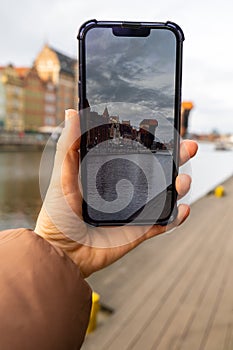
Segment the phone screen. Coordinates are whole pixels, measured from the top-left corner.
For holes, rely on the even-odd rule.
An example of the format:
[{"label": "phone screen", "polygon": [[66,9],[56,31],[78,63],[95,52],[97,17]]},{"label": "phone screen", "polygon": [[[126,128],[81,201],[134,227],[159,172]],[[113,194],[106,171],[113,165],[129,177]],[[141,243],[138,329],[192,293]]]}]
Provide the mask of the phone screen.
[{"label": "phone screen", "polygon": [[162,28],[123,29],[119,27],[95,26],[87,31],[82,49],[82,68],[81,79],[83,107],[87,102],[88,106],[83,113],[85,134],[82,144],[82,181],[84,189],[84,210],[89,222],[99,225],[103,224],[148,223],[167,222],[175,207],[176,195],[174,188],[174,182],[177,171],[177,120],[178,116],[177,97],[177,75],[177,38],[173,31]]}]

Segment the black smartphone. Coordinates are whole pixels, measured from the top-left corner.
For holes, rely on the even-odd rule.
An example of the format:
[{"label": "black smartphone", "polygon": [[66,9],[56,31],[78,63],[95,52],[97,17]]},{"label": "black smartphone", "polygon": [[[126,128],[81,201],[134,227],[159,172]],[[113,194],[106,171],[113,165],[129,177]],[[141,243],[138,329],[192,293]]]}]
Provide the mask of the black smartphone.
[{"label": "black smartphone", "polygon": [[181,93],[182,51],[184,36],[180,26],[171,22],[162,23],[134,22],[113,22],[90,20],[82,25],[78,33],[79,45],[79,107],[81,122],[81,178],[83,190],[83,216],[85,221],[91,225],[98,226],[134,224],[134,225],[157,224],[165,225],[177,216],[177,194],[175,188],[175,180],[178,173],[179,161],[179,140]]}]

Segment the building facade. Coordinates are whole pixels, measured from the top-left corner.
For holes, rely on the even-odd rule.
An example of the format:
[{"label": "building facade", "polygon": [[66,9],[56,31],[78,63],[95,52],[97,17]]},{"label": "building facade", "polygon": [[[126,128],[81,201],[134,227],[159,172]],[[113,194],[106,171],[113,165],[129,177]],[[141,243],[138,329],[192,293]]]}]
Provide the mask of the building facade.
[{"label": "building facade", "polygon": [[0,96],[1,104],[1,114],[0,118],[2,127],[7,131],[11,131],[20,132],[24,130],[24,93],[23,82],[16,71],[12,64],[5,67],[2,67],[0,71],[1,83],[1,98]]},{"label": "building facade", "polygon": [[56,112],[57,108],[56,103],[57,96],[56,87],[52,80],[48,80],[48,81],[44,83],[44,113],[43,126],[46,127],[53,127],[57,126],[57,119]]},{"label": "building facade", "polygon": [[14,67],[10,65],[4,67],[0,67],[0,128],[9,131],[13,131],[17,132],[26,131],[50,130],[64,121],[64,111],[69,108],[77,108],[78,95],[77,94],[77,60],[73,59],[46,45],[44,46],[36,58],[32,67]]},{"label": "building facade", "polygon": [[158,121],[155,119],[143,119],[140,124],[140,131],[139,129],[140,135],[140,139],[142,144],[146,147],[150,149],[151,149],[152,146],[155,138],[155,133],[156,129],[158,126]]},{"label": "building facade", "polygon": [[4,128],[6,115],[6,95],[5,82],[5,78],[3,73],[4,67],[0,67],[0,130]]},{"label": "building facade", "polygon": [[44,84],[37,74],[35,67],[23,70],[19,68],[16,68],[23,82],[24,92],[24,127],[25,131],[37,131],[39,127],[43,125],[44,121],[44,97],[45,91]]},{"label": "building facade", "polygon": [[45,83],[49,81],[55,85],[56,89],[56,124],[58,125],[64,121],[64,111],[69,108],[77,108],[77,86],[77,61],[74,59],[52,48],[47,45],[46,44],[36,58],[35,62],[35,66],[39,76]]}]

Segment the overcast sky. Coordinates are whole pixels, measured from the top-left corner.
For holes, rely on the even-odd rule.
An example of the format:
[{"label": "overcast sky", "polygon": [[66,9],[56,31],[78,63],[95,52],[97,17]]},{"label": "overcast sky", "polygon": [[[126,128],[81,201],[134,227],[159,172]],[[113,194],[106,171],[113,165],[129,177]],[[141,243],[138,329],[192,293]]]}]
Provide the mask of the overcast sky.
[{"label": "overcast sky", "polygon": [[59,50],[75,57],[77,50],[76,36],[80,25],[86,20],[94,18],[101,20],[174,21],[182,27],[186,38],[184,45],[183,84],[183,100],[192,100],[195,106],[191,116],[190,125],[191,131],[204,132],[216,129],[222,132],[233,132],[233,58],[232,39],[233,31],[232,22],[233,4],[232,0],[215,1],[211,0],[197,0],[193,1],[181,0],[134,1],[120,0],[116,1],[104,0],[45,0],[35,1],[23,0],[19,1],[13,0],[5,0],[0,3],[1,20],[0,25],[0,65],[4,65],[10,62],[17,66],[31,65],[33,61],[45,42]]},{"label": "overcast sky", "polygon": [[[118,102],[139,103],[158,112],[163,113],[164,117],[173,117],[174,94],[175,56],[175,36],[172,32],[165,30],[152,30],[149,36],[145,37],[117,37],[113,35],[111,29],[107,28],[95,28],[90,30],[86,38],[86,46],[87,56],[86,60],[87,66],[86,72],[87,76],[87,98],[91,107],[97,103]],[[115,115],[121,112],[115,111]],[[120,114],[120,117],[128,118]]]}]

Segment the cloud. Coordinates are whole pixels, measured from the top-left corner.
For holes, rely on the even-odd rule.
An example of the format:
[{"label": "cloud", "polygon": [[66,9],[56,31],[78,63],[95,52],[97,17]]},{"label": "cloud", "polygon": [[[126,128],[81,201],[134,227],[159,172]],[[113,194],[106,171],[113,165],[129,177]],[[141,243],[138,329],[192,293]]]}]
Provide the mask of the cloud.
[{"label": "cloud", "polygon": [[90,105],[111,102],[118,102],[139,103],[167,117],[173,115],[174,95],[175,54],[175,37],[171,32],[162,30],[154,30],[148,38],[124,38],[116,37],[112,35],[111,29],[102,29],[98,28],[90,31],[87,35],[86,43],[87,55],[87,95]]}]

